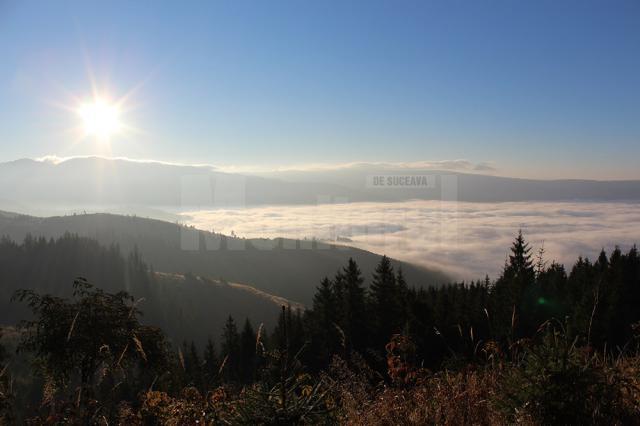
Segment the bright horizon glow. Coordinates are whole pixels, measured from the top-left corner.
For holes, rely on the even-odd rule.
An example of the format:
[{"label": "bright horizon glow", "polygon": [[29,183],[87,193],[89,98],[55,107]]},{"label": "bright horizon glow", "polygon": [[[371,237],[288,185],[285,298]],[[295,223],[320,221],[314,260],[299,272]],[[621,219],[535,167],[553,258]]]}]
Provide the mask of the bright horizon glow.
[{"label": "bright horizon glow", "polygon": [[83,122],[85,134],[89,136],[94,136],[104,140],[108,139],[122,128],[120,120],[120,111],[117,105],[109,103],[102,99],[98,98],[89,103],[82,104],[77,111]]}]

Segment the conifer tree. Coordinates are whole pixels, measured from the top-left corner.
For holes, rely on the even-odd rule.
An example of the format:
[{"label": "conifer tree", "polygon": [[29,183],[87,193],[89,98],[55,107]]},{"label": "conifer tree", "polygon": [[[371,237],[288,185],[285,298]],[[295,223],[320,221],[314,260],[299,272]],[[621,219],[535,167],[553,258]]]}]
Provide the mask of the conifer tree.
[{"label": "conifer tree", "polygon": [[189,347],[186,365],[187,371],[187,376],[189,381],[191,385],[201,390],[204,388],[203,377],[202,364],[195,342],[192,341]]},{"label": "conifer tree", "polygon": [[209,338],[205,347],[204,355],[203,372],[206,388],[209,389],[213,388],[218,382],[219,360],[216,351],[214,342],[212,338]]},{"label": "conifer tree", "polygon": [[336,312],[336,301],[332,282],[326,277],[325,277],[317,288],[316,294],[314,295],[313,302],[313,311],[316,315],[317,320],[324,325],[330,324],[330,322],[335,320]]},{"label": "conifer tree", "polygon": [[370,300],[372,315],[372,319],[375,325],[374,341],[377,348],[383,348],[386,343],[391,338],[392,334],[400,332],[402,325],[400,296],[396,283],[396,277],[392,266],[390,260],[387,256],[383,256],[376,268],[370,290]]},{"label": "conifer tree", "polygon": [[363,285],[364,279],[358,266],[354,260],[350,258],[346,267],[343,268],[342,275],[344,279],[344,286],[343,299],[341,305],[343,309],[343,332],[345,333],[347,349],[353,349],[360,350],[364,349],[368,342],[368,332],[366,318],[366,291]]},{"label": "conifer tree", "polygon": [[347,321],[346,317],[347,313],[345,308],[346,294],[346,285],[344,275],[341,269],[336,272],[332,285],[333,295],[336,305],[336,313],[335,324],[342,329],[344,328]]},{"label": "conifer tree", "polygon": [[396,285],[398,297],[399,311],[401,326],[404,327],[408,326],[409,317],[408,306],[408,286],[406,281],[401,267],[399,267],[396,276]]},{"label": "conifer tree", "polygon": [[233,381],[237,379],[240,359],[240,341],[239,336],[235,322],[232,316],[229,316],[224,326],[222,338],[222,351],[221,355],[224,363],[223,376],[227,381]]},{"label": "conifer tree", "polygon": [[509,261],[508,268],[514,275],[519,276],[523,275],[528,279],[534,272],[532,257],[531,252],[532,250],[528,243],[525,242],[522,231],[521,229],[511,248],[511,253],[509,256]]},{"label": "conifer tree", "polygon": [[511,251],[502,274],[496,282],[493,293],[491,310],[493,314],[493,330],[497,332],[499,338],[509,336],[513,338],[517,335],[528,334],[535,326],[534,322],[536,293],[533,287],[535,282],[535,270],[533,264],[530,245],[524,240],[523,232],[520,230],[510,250]]},{"label": "conifer tree", "polygon": [[338,343],[336,326],[338,321],[338,301],[335,296],[333,284],[326,276],[317,288],[317,292],[314,296],[312,310],[307,313],[307,329],[311,339],[311,347],[309,353],[309,362],[313,368],[319,369],[327,365],[330,359],[330,355],[338,351]]},{"label": "conifer tree", "polygon": [[245,383],[250,383],[255,379],[256,347],[256,335],[249,319],[247,317],[240,338],[240,378]]}]

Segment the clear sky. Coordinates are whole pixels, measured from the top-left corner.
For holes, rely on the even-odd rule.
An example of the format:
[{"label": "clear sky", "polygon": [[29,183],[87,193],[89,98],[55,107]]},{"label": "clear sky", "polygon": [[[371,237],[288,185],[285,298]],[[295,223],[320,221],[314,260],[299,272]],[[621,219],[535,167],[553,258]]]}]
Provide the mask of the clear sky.
[{"label": "clear sky", "polygon": [[[500,174],[540,177],[640,178],[640,1],[624,1],[361,1],[205,1],[201,2],[121,1],[0,1],[0,161],[49,155],[68,156],[97,154],[180,162],[263,166],[364,161],[435,161],[459,159],[492,163]],[[131,128],[113,135],[108,144],[79,136],[71,129],[78,126],[77,103],[91,96],[92,79],[103,95],[116,99],[128,94],[121,120]]]}]

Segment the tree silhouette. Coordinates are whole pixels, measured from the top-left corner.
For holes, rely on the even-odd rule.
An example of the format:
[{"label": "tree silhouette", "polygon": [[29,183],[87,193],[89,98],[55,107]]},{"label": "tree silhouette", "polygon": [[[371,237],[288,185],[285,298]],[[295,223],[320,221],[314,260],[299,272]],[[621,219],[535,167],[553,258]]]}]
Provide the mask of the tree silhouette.
[{"label": "tree silhouette", "polygon": [[377,348],[383,348],[386,343],[392,335],[399,332],[402,326],[402,310],[401,299],[396,282],[396,277],[392,266],[390,260],[387,256],[383,256],[376,268],[370,288],[370,301],[373,323],[375,326],[373,341]]},{"label": "tree silhouette", "polygon": [[204,356],[203,373],[205,381],[206,387],[210,389],[217,385],[218,381],[218,374],[220,366],[219,363],[220,361],[217,356],[217,353],[214,342],[211,338],[209,338],[205,347]]},{"label": "tree silhouette", "polygon": [[354,260],[350,257],[346,267],[342,269],[343,285],[342,300],[340,304],[343,312],[342,321],[342,331],[345,333],[347,350],[355,349],[361,351],[366,347],[369,334],[366,315],[367,311],[366,302],[366,292],[363,286],[364,279],[358,266]]},{"label": "tree silhouette", "polygon": [[232,316],[229,316],[223,330],[221,355],[223,358],[223,377],[228,381],[234,381],[238,379],[240,362],[240,339],[235,322]]},{"label": "tree silhouette", "polygon": [[256,335],[248,317],[245,321],[242,332],[240,336],[240,365],[239,367],[241,379],[243,383],[251,383],[255,380],[256,358]]},{"label": "tree silhouette", "polygon": [[125,292],[108,293],[94,287],[83,278],[78,278],[73,285],[73,295],[70,300],[48,295],[41,295],[31,290],[18,290],[14,296],[17,301],[26,301],[36,319],[22,323],[24,331],[19,347],[19,351],[31,351],[35,356],[38,370],[55,388],[64,390],[70,382],[78,381],[80,387],[78,399],[84,401],[98,393],[102,384],[119,381],[121,375],[133,374],[133,368],[139,372],[139,377],[146,378],[149,386],[155,375],[168,365],[165,338],[159,329],[141,325],[138,318],[140,313],[132,297]]}]

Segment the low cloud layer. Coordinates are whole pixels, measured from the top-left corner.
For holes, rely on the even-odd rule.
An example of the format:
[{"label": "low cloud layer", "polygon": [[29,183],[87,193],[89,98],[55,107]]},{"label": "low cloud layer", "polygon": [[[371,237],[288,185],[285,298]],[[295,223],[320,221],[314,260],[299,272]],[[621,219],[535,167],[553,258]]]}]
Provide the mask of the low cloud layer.
[{"label": "low cloud layer", "polygon": [[199,228],[227,233],[234,231],[238,236],[263,237],[314,238],[335,241],[338,237],[347,244],[421,265],[438,268],[460,279],[478,279],[487,274],[495,278],[503,266],[511,243],[520,228],[536,251],[544,243],[546,258],[563,263],[569,267],[579,256],[595,258],[602,247],[610,251],[616,244],[626,249],[640,240],[640,205],[629,203],[544,202],[512,203],[471,203],[428,201],[411,201],[398,203],[359,203],[307,206],[288,206],[190,212],[183,215],[187,222]]},{"label": "low cloud layer", "polygon": [[136,159],[125,157],[108,157],[96,155],[84,156],[72,156],[64,157],[53,154],[33,159],[37,161],[57,164],[76,159],[97,158],[115,160],[122,160],[137,163],[151,163],[180,166],[206,167],[227,172],[260,171],[268,171],[272,172],[283,171],[326,171],[375,167],[381,169],[433,170],[476,171],[496,171],[495,167],[487,162],[475,163],[465,159],[401,162],[363,162],[287,165],[269,167],[245,165],[228,165],[224,166],[198,163],[191,163],[169,162],[160,160],[144,159]]},{"label": "low cloud layer", "polygon": [[381,170],[442,170],[476,172],[493,172],[497,170],[491,163],[485,162],[475,163],[465,159],[455,159],[453,160],[421,161],[401,162],[367,162],[333,163],[287,165],[269,167],[261,166],[222,166],[217,169],[222,171],[240,173],[260,173],[297,172],[318,172],[372,169]]}]

